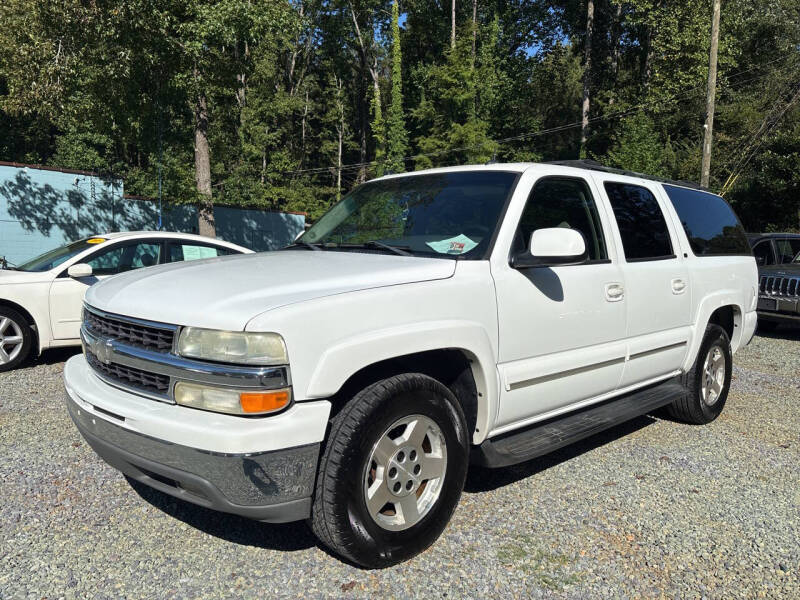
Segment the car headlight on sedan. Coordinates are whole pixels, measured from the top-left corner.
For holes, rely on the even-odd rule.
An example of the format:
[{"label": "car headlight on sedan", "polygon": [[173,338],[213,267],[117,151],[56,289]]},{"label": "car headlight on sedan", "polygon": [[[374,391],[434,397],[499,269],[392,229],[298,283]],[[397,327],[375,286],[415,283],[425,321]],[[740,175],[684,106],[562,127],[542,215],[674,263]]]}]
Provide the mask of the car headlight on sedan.
[{"label": "car headlight on sedan", "polygon": [[181,356],[212,361],[249,365],[284,365],[289,363],[284,339],[278,334],[272,333],[219,331],[192,327],[184,327],[179,336],[177,351]]}]

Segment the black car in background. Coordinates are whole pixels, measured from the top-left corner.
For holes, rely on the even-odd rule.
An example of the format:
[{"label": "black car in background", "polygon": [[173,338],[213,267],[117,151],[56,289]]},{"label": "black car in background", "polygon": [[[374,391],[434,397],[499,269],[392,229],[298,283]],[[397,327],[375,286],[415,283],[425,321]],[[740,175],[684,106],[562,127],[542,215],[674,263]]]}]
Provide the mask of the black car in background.
[{"label": "black car in background", "polygon": [[759,295],[757,308],[759,320],[759,328],[766,330],[774,329],[779,323],[793,323],[800,326],[800,234],[782,233],[770,233],[766,234],[749,234],[748,239],[751,245],[759,270]]}]

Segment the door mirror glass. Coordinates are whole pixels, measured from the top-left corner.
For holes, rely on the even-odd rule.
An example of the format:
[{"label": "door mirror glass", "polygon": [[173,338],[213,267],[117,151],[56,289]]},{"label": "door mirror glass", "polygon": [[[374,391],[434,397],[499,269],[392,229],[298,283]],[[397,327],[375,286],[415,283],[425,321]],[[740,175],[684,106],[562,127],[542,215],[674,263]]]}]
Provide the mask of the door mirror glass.
[{"label": "door mirror glass", "polygon": [[529,250],[514,257],[511,265],[516,268],[553,266],[577,264],[586,260],[587,256],[586,246],[583,235],[579,231],[568,228],[556,227],[535,230],[531,236]]},{"label": "door mirror glass", "polygon": [[90,277],[93,273],[93,269],[91,265],[84,263],[78,263],[70,266],[67,271],[68,276],[72,278],[79,278]]}]

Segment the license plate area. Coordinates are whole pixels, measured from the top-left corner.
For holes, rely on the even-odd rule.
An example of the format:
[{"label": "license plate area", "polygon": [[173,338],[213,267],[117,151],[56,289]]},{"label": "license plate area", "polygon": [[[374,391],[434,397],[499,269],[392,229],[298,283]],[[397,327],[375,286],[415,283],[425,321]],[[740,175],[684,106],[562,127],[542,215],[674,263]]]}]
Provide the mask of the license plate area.
[{"label": "license plate area", "polygon": [[762,310],[777,311],[777,300],[772,298],[759,298],[757,306],[758,310]]}]

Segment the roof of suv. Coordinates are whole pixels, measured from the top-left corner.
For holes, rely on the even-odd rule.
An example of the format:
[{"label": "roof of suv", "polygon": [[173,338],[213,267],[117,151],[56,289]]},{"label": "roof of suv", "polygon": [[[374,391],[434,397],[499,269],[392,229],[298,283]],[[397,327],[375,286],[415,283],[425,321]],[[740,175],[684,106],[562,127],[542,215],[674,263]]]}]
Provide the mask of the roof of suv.
[{"label": "roof of suv", "polygon": [[768,233],[748,233],[747,235],[748,239],[752,242],[756,240],[767,239],[781,238],[800,239],[800,233],[790,233],[770,232]]},{"label": "roof of suv", "polygon": [[407,176],[465,171],[509,171],[521,173],[534,166],[538,165],[566,167],[570,169],[577,169],[609,173],[693,189],[713,194],[709,189],[693,182],[667,179],[636,172],[608,167],[596,161],[590,160],[562,160],[564,161],[504,163],[492,162],[484,164],[464,165],[448,167],[441,167],[409,172],[388,174],[378,179],[382,179]]}]

